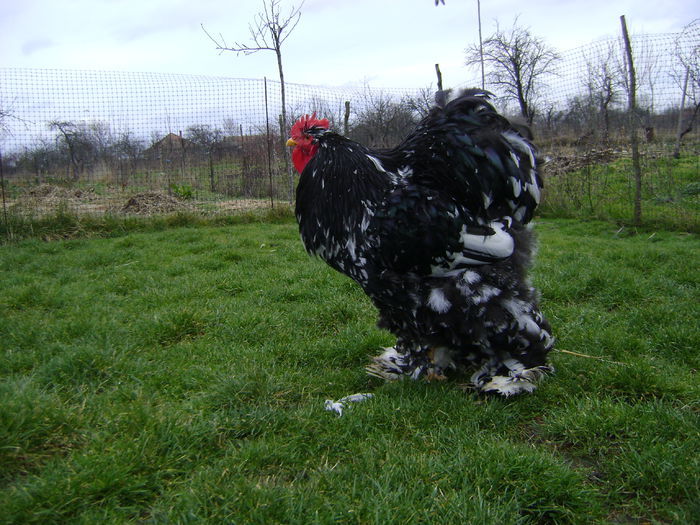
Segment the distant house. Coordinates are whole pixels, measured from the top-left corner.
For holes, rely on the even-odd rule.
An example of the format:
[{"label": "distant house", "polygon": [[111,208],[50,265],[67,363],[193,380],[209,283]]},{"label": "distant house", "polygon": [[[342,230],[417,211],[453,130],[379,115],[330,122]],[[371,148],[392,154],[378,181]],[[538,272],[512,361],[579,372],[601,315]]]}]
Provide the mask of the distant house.
[{"label": "distant house", "polygon": [[228,135],[221,138],[217,148],[228,153],[236,153],[240,152],[243,137],[237,136],[232,136]]},{"label": "distant house", "polygon": [[267,137],[261,134],[241,136],[225,136],[220,138],[208,148],[179,134],[169,133],[155,142],[143,152],[143,157],[152,169],[163,171],[170,169],[184,169],[187,164],[209,161],[219,162],[231,157],[243,155],[259,159],[265,158],[267,145]]},{"label": "distant house", "polygon": [[194,148],[194,144],[189,140],[175,133],[170,133],[156,142],[144,151],[144,156],[147,160],[165,163],[176,163],[181,162],[187,153]]}]

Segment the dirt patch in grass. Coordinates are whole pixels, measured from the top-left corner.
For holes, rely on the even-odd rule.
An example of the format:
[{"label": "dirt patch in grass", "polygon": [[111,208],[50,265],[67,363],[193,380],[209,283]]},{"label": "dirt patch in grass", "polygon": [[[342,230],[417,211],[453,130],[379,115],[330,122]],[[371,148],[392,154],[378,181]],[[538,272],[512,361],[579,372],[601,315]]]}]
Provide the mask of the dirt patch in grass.
[{"label": "dirt patch in grass", "polygon": [[136,194],[130,197],[125,204],[121,207],[120,211],[124,213],[144,215],[151,215],[181,211],[189,211],[193,209],[192,205],[167,194],[151,191]]},{"label": "dirt patch in grass", "polygon": [[[219,201],[213,203],[219,211],[244,211],[269,208],[271,207],[271,203],[269,199],[237,199],[233,200]],[[278,207],[288,206],[288,202],[275,201],[273,206]]]},{"label": "dirt patch in grass", "polygon": [[[54,213],[59,210],[80,216],[85,215],[101,215],[105,214],[122,215],[151,216],[183,212],[210,214],[227,214],[267,209],[271,208],[270,198],[230,198],[223,200],[213,199],[180,199],[166,191],[146,190],[135,193],[115,186],[107,186],[98,191],[90,187],[69,187],[53,184],[40,184],[24,190],[13,199],[6,199],[5,203],[8,209],[15,213],[40,217]],[[287,201],[275,200],[274,207],[288,207]]]},{"label": "dirt patch in grass", "polygon": [[50,184],[41,184],[27,190],[22,197],[23,200],[32,201],[37,204],[47,207],[64,202],[72,203],[97,201],[100,197],[90,188],[67,188]]},{"label": "dirt patch in grass", "polygon": [[71,188],[53,184],[43,183],[26,189],[14,199],[7,199],[6,203],[10,211],[40,216],[64,208],[73,211],[83,213],[103,213],[115,203],[106,202],[105,197],[99,194],[92,188]]},{"label": "dirt patch in grass", "polygon": [[544,165],[544,173],[548,176],[552,177],[560,175],[564,175],[571,172],[577,171],[589,166],[601,164],[606,164],[624,156],[624,152],[614,150],[610,148],[587,151],[579,154],[575,153],[553,153],[550,155],[546,155],[547,160]]}]

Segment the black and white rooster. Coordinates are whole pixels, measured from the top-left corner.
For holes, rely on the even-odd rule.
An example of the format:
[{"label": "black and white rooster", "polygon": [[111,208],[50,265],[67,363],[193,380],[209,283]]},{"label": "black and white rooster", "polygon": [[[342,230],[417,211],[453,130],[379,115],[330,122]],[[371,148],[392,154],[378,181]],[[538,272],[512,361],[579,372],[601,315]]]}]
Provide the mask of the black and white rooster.
[{"label": "black and white rooster", "polygon": [[538,308],[538,294],[527,278],[535,243],[529,224],[540,198],[541,185],[534,148],[489,102],[490,93],[469,89],[450,102],[437,105],[398,147],[388,150],[373,150],[330,131],[328,120],[306,115],[293,124],[288,145],[294,147],[291,158],[301,175],[296,194],[296,214],[304,247],[336,270],[354,279],[372,300],[380,312],[379,326],[388,329],[397,337],[397,343],[380,354],[367,369],[370,374],[390,380],[401,377],[445,379],[445,373],[472,370],[471,381],[478,391],[510,395],[535,390],[537,380],[552,369],[546,361],[553,344],[551,329]]}]

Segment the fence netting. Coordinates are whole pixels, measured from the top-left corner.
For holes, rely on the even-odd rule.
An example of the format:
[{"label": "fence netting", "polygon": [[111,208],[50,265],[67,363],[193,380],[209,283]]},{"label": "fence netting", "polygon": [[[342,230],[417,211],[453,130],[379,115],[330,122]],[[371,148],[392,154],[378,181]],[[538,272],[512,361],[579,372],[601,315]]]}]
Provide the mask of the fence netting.
[{"label": "fence netting", "polygon": [[[292,201],[297,177],[289,163],[284,144],[290,126],[299,115],[315,112],[331,121],[332,128],[372,147],[395,146],[429,108],[433,97],[430,87],[397,89],[327,87],[286,84],[287,124],[282,122],[280,83],[269,79],[246,79],[151,73],[17,69],[0,69],[0,147],[2,174],[2,221],[14,216],[39,217],[61,211],[74,213],[147,214],[176,212],[229,213],[234,210],[283,205]],[[631,38],[637,79],[637,107],[631,119],[628,107],[629,85],[621,38],[610,38],[564,53],[533,99],[535,139],[546,162],[546,195],[542,213],[567,216],[608,218],[630,222],[635,198],[635,183],[630,156],[630,129],[638,133],[641,153],[643,222],[697,231],[700,211],[700,136],[696,125],[700,92],[700,24],[695,23],[674,34],[641,35]],[[485,86],[499,95],[498,106],[508,114],[516,115],[519,107],[492,86]]]}]

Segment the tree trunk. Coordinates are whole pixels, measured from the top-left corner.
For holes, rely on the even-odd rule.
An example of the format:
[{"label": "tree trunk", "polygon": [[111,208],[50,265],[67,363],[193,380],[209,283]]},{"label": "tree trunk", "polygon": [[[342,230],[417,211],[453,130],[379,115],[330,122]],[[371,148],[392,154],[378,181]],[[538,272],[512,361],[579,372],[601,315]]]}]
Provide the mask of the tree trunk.
[{"label": "tree trunk", "polygon": [[532,118],[530,114],[530,110],[527,103],[522,91],[522,89],[519,85],[518,90],[518,99],[520,107],[521,112],[521,116],[526,120],[529,126],[533,125],[532,124]]},{"label": "tree trunk", "polygon": [[[282,109],[282,123],[285,131],[288,129],[286,107],[286,98],[284,76],[282,62],[282,58],[280,46],[276,45],[276,52],[280,81],[280,85]],[[285,168],[289,178],[289,204],[293,204],[294,190],[294,177],[289,160],[289,150],[287,147],[283,147],[283,156]],[[282,140],[284,140],[284,134],[282,134]]]},{"label": "tree trunk", "polygon": [[9,238],[12,238],[12,231],[9,224],[8,219],[7,206],[5,190],[5,185],[3,165],[3,159],[1,151],[0,153],[0,191],[2,198],[2,202],[4,222],[5,226],[7,229]]},{"label": "tree trunk", "polygon": [[210,175],[210,181],[211,193],[215,193],[216,189],[215,184],[215,176],[213,160],[213,153],[211,149],[208,152],[209,167]]},{"label": "tree trunk", "polygon": [[687,90],[690,73],[690,69],[686,67],[686,74],[685,76],[679,113],[677,127],[676,139],[676,143],[674,148],[673,157],[677,159],[680,157],[680,151],[682,136],[682,131],[683,115],[685,107],[685,102],[687,94]]}]

